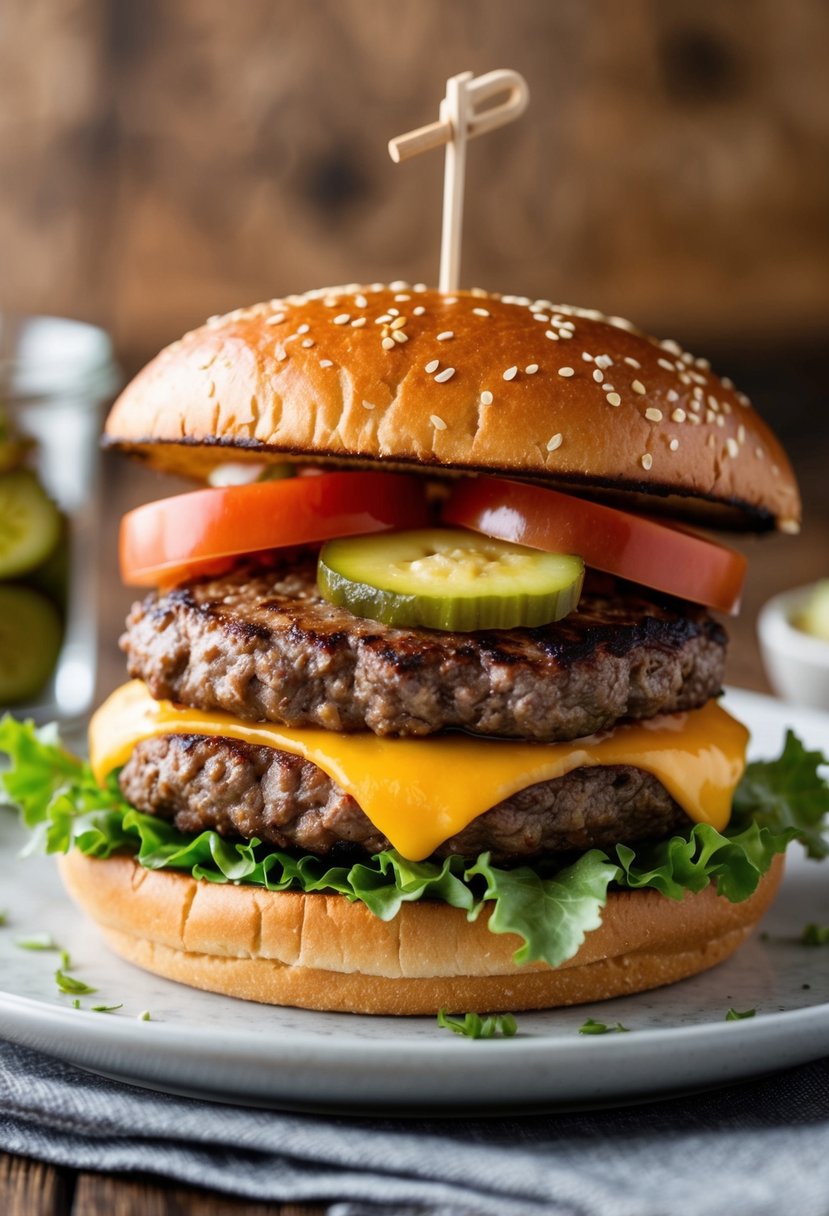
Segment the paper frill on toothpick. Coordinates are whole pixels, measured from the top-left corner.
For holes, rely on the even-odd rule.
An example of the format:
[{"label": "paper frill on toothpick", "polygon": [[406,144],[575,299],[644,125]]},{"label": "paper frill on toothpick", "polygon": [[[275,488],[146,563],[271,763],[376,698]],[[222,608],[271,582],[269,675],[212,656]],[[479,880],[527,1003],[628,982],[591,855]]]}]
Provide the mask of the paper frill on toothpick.
[{"label": "paper frill on toothpick", "polygon": [[[448,79],[446,97],[440,102],[440,120],[392,139],[388,145],[391,158],[397,163],[434,148],[446,145],[439,289],[443,292],[452,292],[459,289],[466,152],[467,141],[515,120],[525,111],[529,98],[529,88],[521,74],[509,69],[498,69],[477,77],[468,71]],[[490,105],[485,104],[505,94],[504,100]]]}]

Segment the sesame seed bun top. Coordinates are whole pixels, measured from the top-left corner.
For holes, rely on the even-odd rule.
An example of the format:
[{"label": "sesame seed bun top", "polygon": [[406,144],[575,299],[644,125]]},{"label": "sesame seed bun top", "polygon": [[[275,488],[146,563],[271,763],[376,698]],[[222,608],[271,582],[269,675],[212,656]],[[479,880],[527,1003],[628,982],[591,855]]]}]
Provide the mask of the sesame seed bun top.
[{"label": "sesame seed bun top", "polygon": [[161,469],[199,478],[224,461],[246,459],[425,467],[430,473],[486,471],[521,477],[724,526],[797,531],[801,504],[793,472],[780,444],[743,395],[675,343],[648,338],[623,319],[547,301],[473,291],[447,295],[422,287],[396,284],[332,288],[263,303],[212,319],[162,351],[128,386],[116,402],[106,423],[105,444],[142,456]]}]

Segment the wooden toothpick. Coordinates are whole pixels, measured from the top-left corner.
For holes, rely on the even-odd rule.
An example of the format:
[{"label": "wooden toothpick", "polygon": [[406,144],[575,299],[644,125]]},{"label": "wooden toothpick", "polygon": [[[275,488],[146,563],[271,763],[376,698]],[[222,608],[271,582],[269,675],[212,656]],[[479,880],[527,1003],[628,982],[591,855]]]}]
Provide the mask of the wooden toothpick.
[{"label": "wooden toothpick", "polygon": [[[528,85],[520,74],[510,69],[498,69],[476,78],[468,71],[448,79],[446,97],[441,101],[439,121],[397,137],[388,143],[390,156],[397,163],[437,147],[446,145],[441,253],[439,287],[442,292],[452,292],[459,288],[466,153],[466,141],[513,121],[523,113],[529,101]],[[508,94],[502,102],[482,108],[485,103],[503,94]]]}]

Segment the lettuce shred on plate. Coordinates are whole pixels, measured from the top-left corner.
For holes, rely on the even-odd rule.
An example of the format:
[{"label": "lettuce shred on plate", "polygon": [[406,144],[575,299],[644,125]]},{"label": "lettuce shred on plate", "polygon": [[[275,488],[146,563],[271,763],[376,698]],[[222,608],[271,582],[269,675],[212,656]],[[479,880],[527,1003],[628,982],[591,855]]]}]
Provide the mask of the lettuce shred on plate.
[{"label": "lettuce shred on plate", "polygon": [[731,823],[723,834],[708,825],[694,825],[687,833],[653,844],[590,850],[562,869],[550,862],[506,869],[493,865],[485,852],[472,864],[455,855],[438,862],[410,862],[391,849],[351,866],[332,866],[313,855],[296,856],[256,841],[232,843],[211,830],[188,836],[164,821],[133,809],[123,798],[114,773],[101,788],[88,765],[64,751],[54,728],[39,729],[6,716],[0,723],[0,748],[13,762],[0,781],[9,802],[17,805],[32,836],[25,853],[65,853],[74,847],[93,858],[128,852],[149,869],[175,869],[215,883],[243,882],[275,890],[340,893],[350,900],[360,900],[382,920],[392,919],[403,903],[432,897],[464,910],[473,921],[487,902],[493,903],[489,926],[494,933],[514,933],[524,940],[515,961],[543,961],[555,967],[575,955],[587,932],[598,927],[609,887],[651,888],[674,900],[714,883],[718,893],[734,903],[749,898],[775,858],[793,840],[800,841],[811,858],[829,857],[829,840],[824,834],[829,806],[829,783],[818,770],[829,761],[819,752],[809,752],[790,730],[777,760],[750,763],[736,793]]}]

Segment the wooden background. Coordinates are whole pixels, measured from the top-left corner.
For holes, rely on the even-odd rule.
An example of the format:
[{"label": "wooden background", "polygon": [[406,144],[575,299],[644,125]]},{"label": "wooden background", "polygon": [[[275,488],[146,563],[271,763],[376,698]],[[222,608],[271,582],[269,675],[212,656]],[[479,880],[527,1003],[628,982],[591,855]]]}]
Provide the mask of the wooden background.
[{"label": "wooden background", "polygon": [[358,279],[436,279],[442,157],[438,153],[395,167],[384,150],[388,137],[435,117],[445,77],[463,69],[518,68],[530,81],[532,109],[520,123],[474,144],[470,158],[464,269],[466,284],[569,300],[632,316],[664,336],[675,333],[696,346],[818,338],[829,312],[829,6],[823,0],[273,0],[5,0],[0,9],[0,303],[20,309],[73,314],[107,323],[130,366],[206,315],[291,290]]}]

